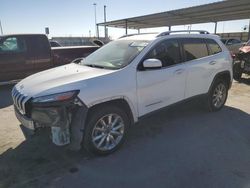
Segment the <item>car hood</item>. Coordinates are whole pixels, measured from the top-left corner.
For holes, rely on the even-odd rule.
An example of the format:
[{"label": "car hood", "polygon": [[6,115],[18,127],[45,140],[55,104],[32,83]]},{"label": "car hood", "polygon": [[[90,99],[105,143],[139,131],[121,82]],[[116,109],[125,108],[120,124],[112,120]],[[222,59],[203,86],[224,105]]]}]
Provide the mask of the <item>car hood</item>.
[{"label": "car hood", "polygon": [[89,67],[77,64],[72,63],[70,64],[54,68],[34,74],[24,79],[15,86],[18,91],[26,96],[35,97],[48,94],[63,92],[65,91],[81,89],[81,87],[84,87],[84,82],[89,79],[96,77],[102,76],[113,72],[116,70],[111,70]]}]

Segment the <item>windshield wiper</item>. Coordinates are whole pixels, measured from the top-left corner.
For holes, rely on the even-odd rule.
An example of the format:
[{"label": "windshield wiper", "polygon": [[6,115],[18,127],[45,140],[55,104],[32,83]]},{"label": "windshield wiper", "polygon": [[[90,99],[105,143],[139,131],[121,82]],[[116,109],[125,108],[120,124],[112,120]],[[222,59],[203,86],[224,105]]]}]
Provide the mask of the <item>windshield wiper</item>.
[{"label": "windshield wiper", "polygon": [[91,67],[104,69],[105,67],[100,65],[90,64],[83,64],[83,65]]}]

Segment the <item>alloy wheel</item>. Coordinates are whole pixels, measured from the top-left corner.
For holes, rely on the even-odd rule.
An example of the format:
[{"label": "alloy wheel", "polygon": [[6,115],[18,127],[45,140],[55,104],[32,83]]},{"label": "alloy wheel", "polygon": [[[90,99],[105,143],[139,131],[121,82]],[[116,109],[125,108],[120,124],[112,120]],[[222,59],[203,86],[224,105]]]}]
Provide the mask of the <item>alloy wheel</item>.
[{"label": "alloy wheel", "polygon": [[120,142],[122,139],[124,135],[124,128],[125,128],[123,119],[118,115],[113,113],[104,116],[99,119],[95,125],[92,132],[92,141],[93,143],[96,148],[102,151],[106,151],[111,150],[117,146]]}]

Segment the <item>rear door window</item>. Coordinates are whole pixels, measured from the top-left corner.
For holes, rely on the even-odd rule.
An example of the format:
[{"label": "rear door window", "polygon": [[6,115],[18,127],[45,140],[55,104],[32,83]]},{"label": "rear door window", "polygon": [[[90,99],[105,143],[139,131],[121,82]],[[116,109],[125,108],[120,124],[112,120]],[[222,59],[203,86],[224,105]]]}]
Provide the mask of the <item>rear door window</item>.
[{"label": "rear door window", "polygon": [[188,61],[189,61],[197,59],[208,56],[208,50],[206,44],[203,39],[197,38],[183,38],[185,39],[181,39],[181,41],[183,46],[184,54],[187,62]]}]

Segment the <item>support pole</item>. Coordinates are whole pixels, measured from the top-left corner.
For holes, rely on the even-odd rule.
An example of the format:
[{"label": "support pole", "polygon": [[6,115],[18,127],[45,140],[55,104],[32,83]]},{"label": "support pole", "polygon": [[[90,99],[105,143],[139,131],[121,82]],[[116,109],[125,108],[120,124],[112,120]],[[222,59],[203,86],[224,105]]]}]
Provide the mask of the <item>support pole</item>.
[{"label": "support pole", "polygon": [[217,32],[217,22],[215,22],[215,27],[214,34],[218,33]]},{"label": "support pole", "polygon": [[140,29],[138,29],[138,34],[140,34]]},{"label": "support pole", "polygon": [[1,22],[1,21],[0,19],[0,23],[1,35],[3,35],[3,30]]},{"label": "support pole", "polygon": [[169,31],[171,31],[171,26],[167,27],[169,28]]},{"label": "support pole", "polygon": [[[104,22],[106,25],[106,5],[104,5]],[[104,29],[105,38],[107,38],[107,28],[105,24]]]},{"label": "support pole", "polygon": [[249,23],[248,36],[248,40],[250,40],[250,21],[249,19]]},{"label": "support pole", "polygon": [[127,21],[126,19],[125,21],[125,34],[127,35],[128,34]]},{"label": "support pole", "polygon": [[100,25],[96,24],[97,32],[97,38],[99,38],[99,26]]},{"label": "support pole", "polygon": [[96,12],[96,8],[97,4],[95,3],[93,3],[94,9],[95,22],[96,30],[96,36],[98,36],[98,28],[97,21]]}]

